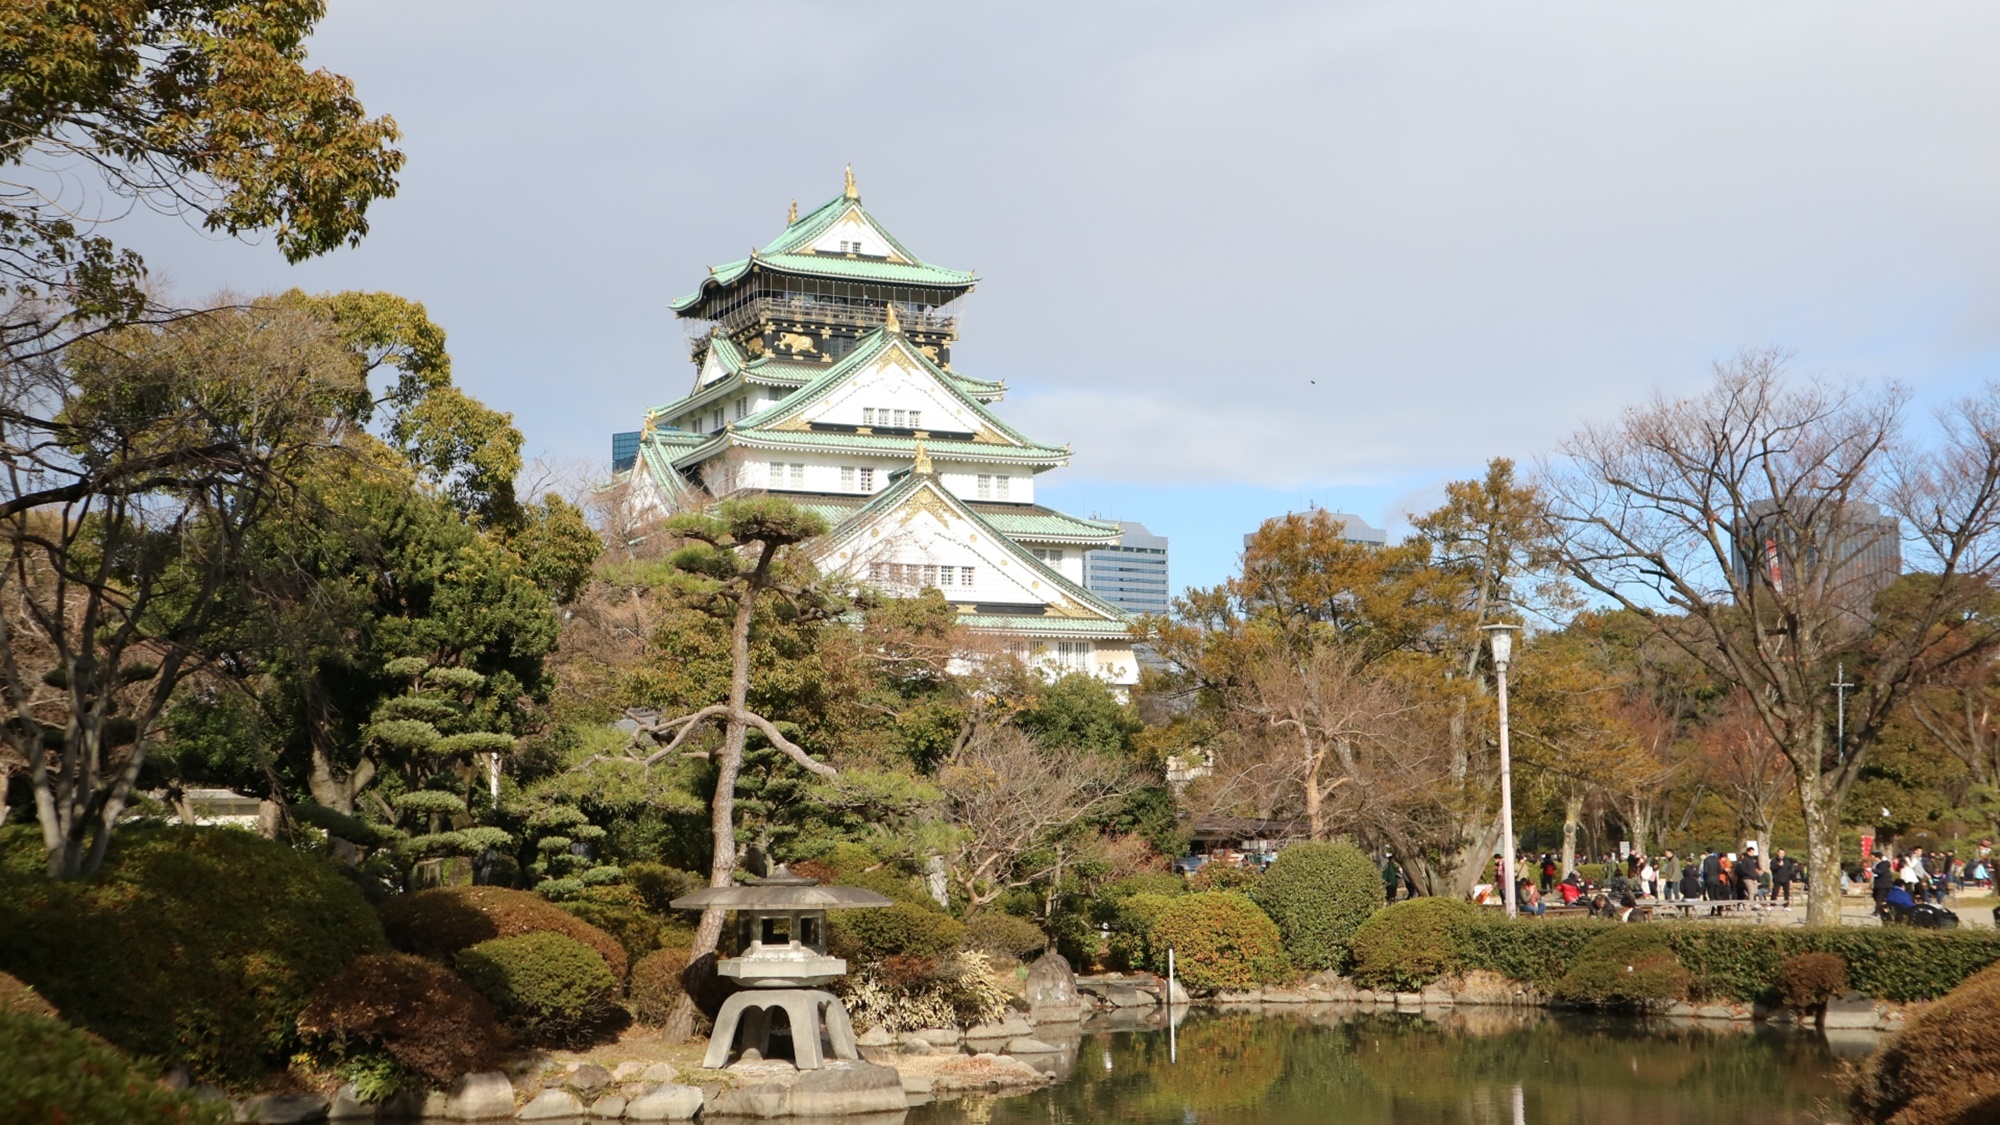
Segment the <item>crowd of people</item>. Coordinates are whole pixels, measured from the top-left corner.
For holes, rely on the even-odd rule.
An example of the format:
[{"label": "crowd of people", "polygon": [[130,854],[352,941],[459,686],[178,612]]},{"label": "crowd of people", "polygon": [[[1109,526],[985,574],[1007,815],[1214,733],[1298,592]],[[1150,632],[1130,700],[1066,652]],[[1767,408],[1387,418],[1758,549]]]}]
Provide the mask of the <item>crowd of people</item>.
[{"label": "crowd of people", "polygon": [[1923,902],[1939,907],[1967,886],[1987,888],[1992,886],[1990,846],[1983,843],[1979,853],[1967,861],[1950,850],[1931,856],[1921,846],[1908,849],[1899,857],[1886,850],[1874,859],[1868,870],[1869,887],[1878,918],[1893,908],[1906,911]]}]

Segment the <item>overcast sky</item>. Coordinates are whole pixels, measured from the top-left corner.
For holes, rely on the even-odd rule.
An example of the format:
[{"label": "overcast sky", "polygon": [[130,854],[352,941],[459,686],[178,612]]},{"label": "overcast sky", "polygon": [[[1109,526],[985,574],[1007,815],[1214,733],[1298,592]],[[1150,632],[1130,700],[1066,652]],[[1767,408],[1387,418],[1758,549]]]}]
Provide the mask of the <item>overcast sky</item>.
[{"label": "overcast sky", "polygon": [[1260,519],[1313,502],[1395,526],[1496,454],[1531,459],[1578,425],[1659,390],[1690,388],[1741,345],[1791,348],[1799,371],[1901,379],[1932,400],[1990,377],[2000,339],[1999,5],[1933,3],[1584,3],[944,4],[333,2],[311,58],[354,79],[367,108],[398,119],[409,161],[398,197],[375,206],[364,246],[290,268],[272,246],[223,242],[162,221],[124,232],[182,291],[376,288],[422,300],[448,331],[459,382],[517,418],[532,454],[604,461],[610,436],[690,386],[683,334],[666,307],[717,264],[775,236],[791,198],[810,208],[837,193],[850,161],[868,208],[930,262],[979,271],[954,366],[1013,388],[1001,411],[1037,439],[1074,445],[1074,464],[1041,477],[1042,499],[1076,511],[1140,520],[1172,538],[1176,585],[1219,581]]}]

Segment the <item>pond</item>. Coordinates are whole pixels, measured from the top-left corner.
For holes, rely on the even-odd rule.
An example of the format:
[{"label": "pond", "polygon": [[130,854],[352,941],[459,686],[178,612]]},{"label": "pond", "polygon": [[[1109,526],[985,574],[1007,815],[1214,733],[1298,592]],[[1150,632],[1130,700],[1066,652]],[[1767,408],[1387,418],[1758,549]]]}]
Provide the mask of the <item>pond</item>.
[{"label": "pond", "polygon": [[1223,1014],[1196,1010],[1176,1030],[1086,1034],[1061,1061],[1062,1081],[1030,1096],[939,1102],[909,1111],[906,1125],[1087,1125],[1098,1121],[1187,1125],[1702,1125],[1809,1125],[1846,1121],[1842,1060],[1815,1032],[1512,1012],[1449,1012],[1430,1017],[1411,1013]]}]

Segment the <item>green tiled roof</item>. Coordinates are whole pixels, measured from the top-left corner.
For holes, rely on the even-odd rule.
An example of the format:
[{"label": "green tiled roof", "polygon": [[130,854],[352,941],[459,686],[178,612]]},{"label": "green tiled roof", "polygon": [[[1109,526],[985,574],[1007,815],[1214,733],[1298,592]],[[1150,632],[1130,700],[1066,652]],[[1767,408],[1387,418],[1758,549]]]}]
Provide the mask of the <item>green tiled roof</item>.
[{"label": "green tiled roof", "polygon": [[1128,639],[1131,625],[1125,620],[1110,621],[1049,616],[961,614],[959,621],[969,627],[991,629],[1013,633],[1033,633],[1037,632]]},{"label": "green tiled roof", "polygon": [[[865,451],[913,457],[918,439],[908,436],[777,430],[736,423],[733,429],[707,436],[707,444],[678,459],[680,464],[691,465],[717,453],[730,444],[759,449],[794,449],[800,451]],[[951,441],[922,438],[925,451],[934,459],[996,464],[1007,463],[1054,466],[1064,463],[1070,455],[1063,449],[1039,445],[1017,446],[967,441]]]},{"label": "green tiled roof", "polygon": [[[756,263],[777,273],[945,288],[970,288],[978,279],[973,273],[929,265],[905,247],[855,199],[848,199],[843,193],[788,225],[785,231],[751,257],[715,266],[696,292],[671,303],[674,311],[682,314],[698,305],[713,289],[733,285]],[[902,263],[799,252],[840,220],[851,208],[907,261]]]},{"label": "green tiled roof", "polygon": [[1037,505],[1006,505],[972,502],[967,505],[978,513],[999,532],[1013,539],[1046,540],[1073,540],[1107,544],[1121,533],[1116,523],[1086,519]]}]

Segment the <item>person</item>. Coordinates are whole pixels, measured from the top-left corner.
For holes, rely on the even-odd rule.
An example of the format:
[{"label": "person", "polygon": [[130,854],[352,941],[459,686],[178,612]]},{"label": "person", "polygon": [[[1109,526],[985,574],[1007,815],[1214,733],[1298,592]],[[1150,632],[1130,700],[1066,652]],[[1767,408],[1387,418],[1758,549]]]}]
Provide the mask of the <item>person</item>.
[{"label": "person", "polygon": [[1672,849],[1666,849],[1660,868],[1662,899],[1671,902],[1679,896],[1684,864]]},{"label": "person", "polygon": [[1883,920],[1887,922],[1893,920],[1906,919],[1915,902],[1907,888],[1908,884],[1899,883],[1892,884],[1884,896],[1881,908]]},{"label": "person", "polygon": [[1549,853],[1544,853],[1541,858],[1540,873],[1540,889],[1545,895],[1552,889],[1559,875],[1558,867],[1555,857]]},{"label": "person", "polygon": [[1718,901],[1724,897],[1724,890],[1722,858],[1718,850],[1711,849],[1702,859],[1700,867],[1704,897],[1711,901]]},{"label": "person", "polygon": [[1797,875],[1797,863],[1789,857],[1784,849],[1780,848],[1774,852],[1771,869],[1772,887],[1771,894],[1774,902],[1782,896],[1785,908],[1792,907],[1791,886]]},{"label": "person", "polygon": [[1753,841],[1746,844],[1746,850],[1737,867],[1740,883],[1739,897],[1753,901],[1758,897],[1762,875],[1760,858],[1756,843]]},{"label": "person", "polygon": [[1659,871],[1649,858],[1642,862],[1639,872],[1639,878],[1644,894],[1648,897],[1659,898]]},{"label": "person", "polygon": [[1638,912],[1638,904],[1634,897],[1628,894],[1620,899],[1617,917],[1620,922],[1632,922],[1645,920],[1645,916]]},{"label": "person", "polygon": [[1517,885],[1517,907],[1520,914],[1542,916],[1545,911],[1542,898],[1536,882],[1529,878],[1522,878]]},{"label": "person", "polygon": [[1700,900],[1703,890],[1699,863],[1689,863],[1684,866],[1681,877],[1679,890],[1682,898],[1691,901]]},{"label": "person", "polygon": [[1883,904],[1888,891],[1897,883],[1897,870],[1890,853],[1885,850],[1877,859],[1871,871],[1871,893],[1874,903],[1873,914],[1878,917],[1883,916]]},{"label": "person", "polygon": [[1385,859],[1382,873],[1386,902],[1395,902],[1398,888],[1402,881],[1402,873],[1392,851],[1385,849]]},{"label": "person", "polygon": [[1923,860],[1924,852],[1922,848],[1913,848],[1908,854],[1899,875],[1899,880],[1914,901],[1925,894],[1925,888],[1930,880]]},{"label": "person", "polygon": [[1560,896],[1564,905],[1574,905],[1583,893],[1582,881],[1578,873],[1573,868],[1558,885]]}]

